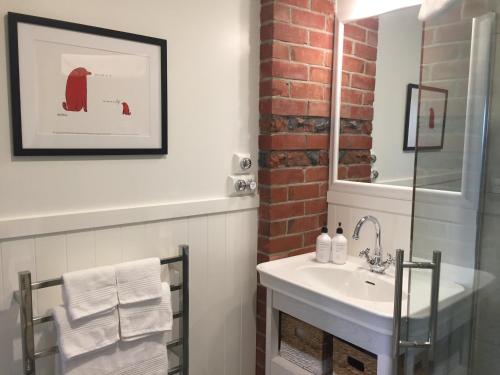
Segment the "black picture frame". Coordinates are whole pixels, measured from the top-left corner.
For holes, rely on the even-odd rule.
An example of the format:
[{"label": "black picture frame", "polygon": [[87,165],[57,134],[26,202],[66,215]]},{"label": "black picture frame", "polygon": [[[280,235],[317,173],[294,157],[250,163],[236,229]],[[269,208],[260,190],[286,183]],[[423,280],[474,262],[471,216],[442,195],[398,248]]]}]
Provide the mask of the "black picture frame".
[{"label": "black picture frame", "polygon": [[[440,88],[433,87],[415,84],[408,84],[407,86],[404,133],[403,146],[403,151],[415,151],[416,147],[419,150],[443,150],[446,122],[448,95],[448,90]],[[419,112],[421,110],[419,101],[421,100],[421,92],[425,92],[425,91],[440,95],[442,95],[442,115],[441,113],[442,123],[438,125],[441,130],[438,135],[440,136],[438,144],[431,145],[419,144],[419,139],[417,127],[423,120]]]},{"label": "black picture frame", "polygon": [[[13,151],[14,156],[57,156],[90,155],[168,155],[168,109],[167,86],[167,41],[158,38],[75,23],[29,15],[9,12],[7,15],[9,46],[10,83],[12,121],[12,129]],[[42,26],[51,28],[88,34],[153,45],[160,47],[160,83],[161,91],[160,96],[161,104],[160,125],[161,133],[159,139],[161,146],[152,148],[27,148],[23,146],[22,134],[21,95],[19,56],[18,26],[21,23]]]}]

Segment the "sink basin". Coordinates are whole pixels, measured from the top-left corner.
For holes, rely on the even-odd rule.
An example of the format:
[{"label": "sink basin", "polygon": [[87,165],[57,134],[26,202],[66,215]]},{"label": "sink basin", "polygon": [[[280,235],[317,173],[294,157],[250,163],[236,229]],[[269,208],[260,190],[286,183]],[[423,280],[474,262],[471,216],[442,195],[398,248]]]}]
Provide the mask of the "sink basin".
[{"label": "sink basin", "polygon": [[[261,283],[268,288],[324,311],[329,314],[338,316],[370,329],[388,335],[392,334],[392,327],[394,303],[394,268],[389,269],[386,274],[379,274],[370,272],[366,263],[363,259],[349,256],[346,264],[341,265],[318,263],[311,253],[260,264],[256,267],[260,275]],[[422,317],[424,327],[429,312],[430,304],[430,274],[415,274],[412,283],[412,298],[410,308],[412,318]],[[442,276],[440,284],[439,303],[440,310],[448,307],[466,294],[464,286],[446,279]],[[407,306],[408,293],[407,288],[408,270],[404,270],[403,307]]]},{"label": "sink basin", "polygon": [[[328,265],[311,265],[297,268],[298,277],[303,278],[305,284],[317,291],[324,291],[326,294],[329,291],[341,294],[345,297],[368,301],[379,302],[393,302],[394,296],[394,284],[389,280],[379,277],[378,278],[372,273],[364,269],[359,268],[354,270],[350,270]],[[406,293],[404,297],[406,300]]]}]

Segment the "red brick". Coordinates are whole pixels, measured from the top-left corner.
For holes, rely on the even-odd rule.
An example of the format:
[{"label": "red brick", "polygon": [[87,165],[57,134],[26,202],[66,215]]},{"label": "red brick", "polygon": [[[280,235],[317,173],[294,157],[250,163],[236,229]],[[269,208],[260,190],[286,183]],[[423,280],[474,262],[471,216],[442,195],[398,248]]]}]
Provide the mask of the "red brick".
[{"label": "red brick", "polygon": [[342,134],[339,138],[339,149],[371,149],[372,145],[372,139],[370,136],[362,135]]},{"label": "red brick", "polygon": [[363,92],[358,90],[354,90],[346,88],[342,88],[341,91],[341,101],[344,103],[357,104],[361,105],[362,104]]},{"label": "red brick", "polygon": [[367,45],[359,43],[356,43],[354,52],[355,56],[357,56],[364,59],[372,61],[375,61],[377,57],[377,49],[374,47]]},{"label": "red brick", "polygon": [[304,213],[304,202],[291,202],[289,203],[285,203],[273,205],[269,206],[269,220],[275,220],[284,219],[298,216],[302,216]]},{"label": "red brick", "polygon": [[279,3],[282,3],[292,5],[297,7],[308,8],[309,6],[309,0],[278,0]]},{"label": "red brick", "polygon": [[307,145],[306,135],[290,134],[278,134],[276,135],[259,135],[259,146],[261,150],[288,150],[305,149]]},{"label": "red brick", "polygon": [[[264,334],[266,333],[266,318],[265,316],[263,317],[258,317],[257,320],[257,332]],[[258,350],[257,352],[259,352]],[[265,357],[265,354],[264,355]]]},{"label": "red brick", "polygon": [[371,166],[370,164],[366,164],[364,165],[357,165],[349,166],[348,170],[347,171],[347,177],[350,178],[366,178],[371,176]]},{"label": "red brick", "polygon": [[355,106],[351,107],[351,116],[353,119],[366,120],[373,120],[373,107],[371,106]]},{"label": "red brick", "polygon": [[304,233],[304,247],[313,246],[315,245],[316,239],[320,232],[319,230],[313,230],[315,231],[311,231]]},{"label": "red brick", "polygon": [[316,82],[324,83],[327,84],[331,84],[332,82],[331,69],[326,68],[314,67],[310,67],[310,80]]},{"label": "red brick", "polygon": [[344,25],[344,36],[358,41],[364,42],[366,39],[366,31],[362,28],[349,23]]},{"label": "red brick", "polygon": [[366,62],[365,67],[365,73],[368,75],[375,77],[376,73],[376,63],[374,62]]},{"label": "red brick", "polygon": [[274,28],[274,24],[269,24],[265,25],[262,25],[260,29],[260,39],[261,41],[265,41],[272,40],[273,38]]},{"label": "red brick", "polygon": [[307,115],[307,102],[300,100],[289,100],[285,99],[273,98],[271,106],[271,112],[260,112],[263,113],[270,113],[280,115]]},{"label": "red brick", "polygon": [[332,17],[327,17],[326,20],[326,31],[332,33],[334,32],[335,25],[334,22],[334,18]]},{"label": "red brick", "polygon": [[303,47],[291,47],[291,57],[292,61],[294,61],[309,64],[318,65],[322,65],[324,62],[324,52],[321,50],[311,48]]},{"label": "red brick", "polygon": [[327,134],[323,134],[319,135],[307,135],[307,144],[306,148],[309,149],[321,149],[328,150],[329,148],[329,135]]},{"label": "red brick", "polygon": [[260,97],[262,98],[272,96],[276,96],[289,97],[289,87],[288,82],[281,80],[268,80],[260,82]]},{"label": "red brick", "polygon": [[311,214],[317,214],[322,213],[327,211],[327,203],[325,199],[321,198],[322,199],[318,199],[307,201],[305,203],[305,213],[306,215]]},{"label": "red brick", "polygon": [[351,79],[351,87],[356,88],[373,91],[375,88],[375,78],[370,76],[360,75],[356,74],[352,74]]},{"label": "red brick", "polygon": [[309,216],[300,218],[292,219],[288,221],[288,234],[300,233],[314,229],[318,227],[318,216]]},{"label": "red brick", "polygon": [[260,301],[265,302],[266,300],[266,288],[261,285],[257,285],[257,300]]},{"label": "red brick", "polygon": [[275,20],[285,22],[290,22],[290,7],[277,3],[272,3],[261,7],[261,22],[267,22],[265,21]]},{"label": "red brick", "polygon": [[263,170],[259,170],[259,182],[266,185],[283,185],[287,184],[300,183],[304,181],[304,171],[299,168],[291,168],[289,169]]},{"label": "red brick", "polygon": [[296,249],[302,247],[303,241],[303,235],[292,235],[290,236],[281,237],[273,238],[268,240],[267,251],[271,253],[281,252],[284,251]]},{"label": "red brick", "polygon": [[350,56],[344,55],[343,58],[342,69],[345,71],[359,73],[364,73],[365,66],[365,62],[362,60]]},{"label": "red brick", "polygon": [[[315,246],[311,246],[307,247],[291,251],[288,254],[289,257],[294,256],[300,255],[313,252],[315,251]],[[319,230],[318,231],[319,233]]]},{"label": "red brick", "polygon": [[374,93],[372,92],[365,92],[363,95],[363,99],[362,103],[363,105],[367,105],[372,106],[374,101]]},{"label": "red brick", "polygon": [[310,99],[316,99],[320,100],[323,99],[323,86],[316,84],[305,83],[295,82],[291,82],[291,96],[295,98]]},{"label": "red brick", "polygon": [[307,185],[301,185],[291,186],[289,189],[289,200],[301,200],[315,198],[319,196],[319,184],[309,184]]},{"label": "red brick", "polygon": [[308,35],[307,30],[299,27],[293,26],[287,24],[277,23],[273,23],[273,36],[275,40],[300,44],[306,44],[308,40]]},{"label": "red brick", "polygon": [[270,61],[265,61],[267,62],[262,62],[260,65],[260,73],[261,79],[267,78],[271,78],[273,74],[272,67],[272,62]]},{"label": "red brick", "polygon": [[308,74],[308,70],[306,65],[277,60],[272,62],[272,73],[273,77],[303,80],[307,80]]},{"label": "red brick", "polygon": [[345,39],[344,38],[343,45],[343,53],[346,54],[352,54],[353,48],[353,42],[349,40]]},{"label": "red brick", "polygon": [[328,51],[324,53],[324,66],[330,67],[330,69],[333,65],[333,53]]},{"label": "red brick", "polygon": [[356,24],[360,25],[373,30],[377,31],[379,26],[379,22],[378,17],[374,17],[370,18],[367,18],[356,21]]},{"label": "red brick", "polygon": [[314,47],[317,47],[331,50],[333,47],[333,35],[329,33],[326,33],[310,31],[309,40],[310,45]]},{"label": "red brick", "polygon": [[370,45],[376,47],[378,46],[378,33],[370,31],[367,34],[366,42]]},{"label": "red brick", "polygon": [[310,11],[306,11],[297,9],[292,9],[292,18],[291,16],[292,23],[298,25],[310,28],[321,29],[325,29],[325,16],[319,14],[311,13]]},{"label": "red brick", "polygon": [[272,58],[288,60],[289,58],[289,50],[287,45],[280,43],[273,42],[275,43],[269,43],[261,44],[260,49],[260,57],[261,61],[270,59]]},{"label": "red brick", "polygon": [[[288,254],[273,254],[263,253],[259,252],[257,255],[257,262],[258,264],[270,261],[277,260],[285,258]],[[261,236],[261,240],[266,243],[265,244],[264,246],[268,246],[268,239],[266,238],[262,238]],[[264,304],[261,302],[257,302],[262,304]]]},{"label": "red brick", "polygon": [[[265,335],[259,334],[257,334],[256,341],[256,347],[262,351],[265,352],[266,339]],[[257,313],[259,316],[260,311],[262,308],[258,306],[257,311],[259,312]],[[259,302],[259,304],[264,306],[264,308],[265,308],[265,304],[261,302]],[[265,314],[265,309],[264,311],[263,313]]]},{"label": "red brick", "polygon": [[342,180],[346,179],[347,177],[347,168],[344,166],[339,166],[337,172],[337,179]]},{"label": "red brick", "polygon": [[325,86],[324,89],[324,99],[329,102],[331,102],[332,91],[332,87],[330,86]]},{"label": "red brick", "polygon": [[347,72],[342,72],[342,83],[341,81],[342,86],[349,86],[350,84],[350,74],[346,73]]},{"label": "red brick", "polygon": [[262,202],[273,203],[285,202],[288,198],[288,191],[286,187],[270,187],[272,188],[264,187],[260,187],[259,190],[260,198]]},{"label": "red brick", "polygon": [[271,99],[261,99],[259,102],[259,112],[262,114],[272,114],[272,103]]},{"label": "red brick", "polygon": [[327,0],[312,0],[311,5],[311,10],[323,13],[327,15],[333,15],[334,11],[333,3]]},{"label": "red brick", "polygon": [[309,101],[308,115],[310,116],[329,117],[331,114],[331,103],[326,101],[319,102],[317,101],[311,101],[310,103]]},{"label": "red brick", "polygon": [[271,237],[283,235],[286,233],[287,224],[286,221],[282,221],[278,222],[274,222],[270,223],[270,228],[269,234]]},{"label": "red brick", "polygon": [[329,169],[328,167],[315,167],[313,168],[308,168],[305,173],[305,179],[307,182],[320,181],[328,181]]},{"label": "red brick", "polygon": [[319,188],[320,190],[319,192],[321,197],[325,197],[326,198],[328,190],[328,183],[324,182],[326,183],[321,183]]}]

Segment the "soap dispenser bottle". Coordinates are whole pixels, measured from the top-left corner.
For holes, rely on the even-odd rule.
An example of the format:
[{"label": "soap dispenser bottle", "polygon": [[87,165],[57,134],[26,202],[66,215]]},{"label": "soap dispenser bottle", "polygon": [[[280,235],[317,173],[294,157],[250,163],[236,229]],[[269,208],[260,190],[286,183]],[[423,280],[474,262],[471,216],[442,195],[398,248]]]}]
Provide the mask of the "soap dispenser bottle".
[{"label": "soap dispenser bottle", "polygon": [[332,239],[332,262],[336,264],[345,264],[347,260],[347,244],[348,242],[346,238],[343,234],[342,224],[340,222],[335,235]]},{"label": "soap dispenser bottle", "polygon": [[326,226],[321,229],[321,234],[317,237],[316,242],[316,260],[321,263],[326,263],[330,261],[331,253],[331,239],[328,234],[328,230]]}]

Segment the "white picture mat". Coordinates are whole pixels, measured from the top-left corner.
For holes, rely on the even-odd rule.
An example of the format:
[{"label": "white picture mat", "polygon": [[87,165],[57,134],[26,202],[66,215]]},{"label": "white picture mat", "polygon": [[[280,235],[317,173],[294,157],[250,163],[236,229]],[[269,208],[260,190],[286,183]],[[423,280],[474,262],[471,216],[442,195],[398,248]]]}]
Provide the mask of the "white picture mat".
[{"label": "white picture mat", "polygon": [[[23,148],[111,148],[161,148],[161,50],[159,46],[137,42],[24,23],[18,23],[20,87]],[[104,98],[121,99],[120,88],[102,83],[116,59],[121,59],[115,74],[127,76],[127,80],[132,78],[132,85],[123,82],[122,88],[126,96],[131,97],[134,104],[130,109],[133,116],[122,116],[121,105],[111,110],[112,104],[108,104],[109,111],[101,111],[104,107],[100,105],[102,119],[88,112],[66,112],[67,116],[61,118],[75,120],[72,126],[68,120],[69,132],[61,132],[61,121],[57,121],[57,113],[63,112],[62,104],[65,100],[66,76],[72,64],[90,63],[96,71],[96,76],[88,79],[87,90],[95,89],[88,94],[89,108]],[[68,53],[49,66],[47,61],[64,48],[68,48]],[[124,126],[120,128],[110,120],[113,113],[121,115],[117,117]],[[56,84],[52,85],[46,79],[56,72],[62,77],[55,78]],[[80,131],[88,123],[89,132]],[[43,45],[51,47],[44,51],[39,47]],[[143,73],[142,86],[137,85]],[[54,122],[50,121],[51,116],[55,117]],[[131,86],[138,90],[130,90]]]}]

